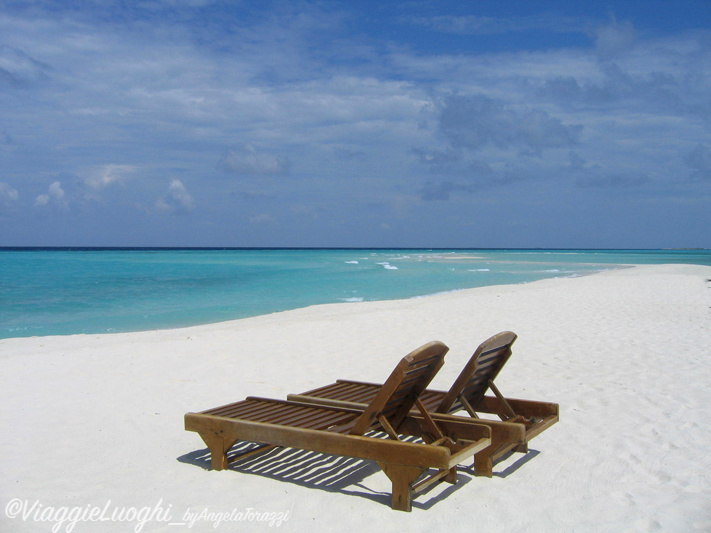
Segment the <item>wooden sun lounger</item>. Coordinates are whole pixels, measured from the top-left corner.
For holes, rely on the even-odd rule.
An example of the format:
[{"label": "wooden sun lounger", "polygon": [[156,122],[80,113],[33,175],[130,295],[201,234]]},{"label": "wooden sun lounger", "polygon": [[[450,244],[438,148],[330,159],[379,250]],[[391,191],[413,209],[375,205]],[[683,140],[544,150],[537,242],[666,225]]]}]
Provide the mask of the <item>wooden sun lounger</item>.
[{"label": "wooden sun lounger", "polygon": [[[426,389],[420,396],[421,403],[435,421],[444,414],[451,414],[464,410],[474,419],[492,427],[492,442],[490,446],[475,455],[475,475],[493,476],[493,462],[512,450],[525,453],[529,450],[527,442],[559,420],[559,405],[552,403],[505,398],[494,384],[494,380],[511,355],[511,347],[517,337],[513,332],[502,332],[483,342],[476,350],[448,392]],[[355,381],[339,380],[335,383],[299,394],[288,395],[288,400],[310,404],[335,405],[362,410],[377,394],[382,385]],[[480,418],[479,413],[497,414],[501,421]],[[495,396],[484,396],[489,388]]]},{"label": "wooden sun lounger", "polygon": [[[448,348],[440,342],[430,342],[402,359],[384,385],[380,386],[369,403],[356,409],[337,406],[308,405],[301,403],[250,397],[246,400],[196,413],[186,413],[185,430],[198,432],[210,450],[213,470],[226,469],[230,461],[242,459],[246,454],[228,460],[227,451],[239,440],[264,443],[269,447],[282,446],[376,461],[392,482],[392,508],[410,512],[414,495],[437,481],[456,482],[456,465],[490,445],[491,429],[485,425],[464,421],[460,417],[442,416],[435,421],[423,407],[421,413],[411,412],[414,405],[421,405],[419,397],[441,366]],[[398,435],[417,436],[420,442],[400,441]],[[421,481],[416,481],[430,469],[437,470]]]}]

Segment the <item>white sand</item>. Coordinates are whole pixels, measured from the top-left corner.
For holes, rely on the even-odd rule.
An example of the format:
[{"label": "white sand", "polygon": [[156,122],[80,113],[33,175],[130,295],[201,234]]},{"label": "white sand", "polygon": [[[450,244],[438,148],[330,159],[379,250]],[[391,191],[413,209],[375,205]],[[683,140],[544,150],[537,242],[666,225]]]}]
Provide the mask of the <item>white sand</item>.
[{"label": "white sand", "polygon": [[[142,525],[142,531],[185,531],[189,527],[167,523],[184,521],[187,513],[243,513],[246,521],[219,524],[218,531],[268,530],[269,522],[257,522],[255,513],[289,513],[278,529],[287,531],[318,530],[366,531],[370,529],[427,531],[711,531],[711,267],[669,265],[639,267],[573,279],[548,280],[524,285],[491,287],[404,301],[328,305],[196,328],[128,334],[0,340],[0,505],[0,531],[124,531],[141,531],[140,521],[52,522],[63,507],[105,514],[162,506],[163,513]],[[517,454],[496,465],[493,479],[475,477],[464,467],[455,486],[443,484],[416,499],[411,514],[390,510],[389,480],[374,464],[293,451],[253,467],[210,472],[205,447],[197,434],[183,430],[183,414],[243,399],[247,395],[281,398],[343,377],[382,382],[402,356],[429,340],[443,340],[451,349],[433,385],[446,390],[480,341],[504,329],[518,333],[513,356],[496,382],[507,396],[559,402],[561,421],[532,441],[528,456]],[[191,531],[216,531],[209,519],[194,522]],[[8,517],[23,509],[28,516]]]}]

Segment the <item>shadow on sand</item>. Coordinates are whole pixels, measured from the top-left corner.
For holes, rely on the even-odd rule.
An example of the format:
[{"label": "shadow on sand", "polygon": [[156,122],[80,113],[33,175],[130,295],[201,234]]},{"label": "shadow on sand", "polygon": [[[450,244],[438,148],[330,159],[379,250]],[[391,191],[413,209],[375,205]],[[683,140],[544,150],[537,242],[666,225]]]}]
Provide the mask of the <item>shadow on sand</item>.
[{"label": "shadow on sand", "polygon": [[[371,461],[297,449],[276,447],[231,463],[227,469],[245,474],[257,475],[310,488],[362,497],[389,506],[391,502],[389,481],[385,481],[389,489],[381,491],[375,490],[363,483],[366,478],[379,472],[384,476],[376,462]],[[413,502],[413,508],[426,510],[469,483],[475,475],[473,465],[467,466],[459,465],[456,485],[437,484],[416,497]],[[207,470],[211,470],[210,450],[206,448],[191,452],[177,458],[179,462],[194,465]],[[499,472],[494,472],[495,477],[506,478],[541,452],[530,451]],[[239,442],[227,453],[230,459],[257,449],[260,445],[247,442]],[[435,487],[440,487],[432,497],[425,499],[427,494],[431,493]],[[508,461],[512,454],[503,457],[499,463]]]}]

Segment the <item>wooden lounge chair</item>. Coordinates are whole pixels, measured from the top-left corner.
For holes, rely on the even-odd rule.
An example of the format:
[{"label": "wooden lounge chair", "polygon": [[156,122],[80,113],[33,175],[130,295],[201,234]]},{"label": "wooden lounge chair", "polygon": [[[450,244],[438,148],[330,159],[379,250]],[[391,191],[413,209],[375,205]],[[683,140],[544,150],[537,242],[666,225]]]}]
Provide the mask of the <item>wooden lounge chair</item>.
[{"label": "wooden lounge chair", "polygon": [[[414,405],[421,405],[419,397],[441,366],[448,348],[440,342],[430,342],[402,359],[384,385],[380,386],[369,403],[356,409],[331,406],[306,405],[302,403],[249,397],[245,400],[205,411],[185,414],[185,430],[197,431],[210,449],[213,470],[223,470],[233,460],[243,459],[244,455],[228,460],[227,451],[239,440],[263,443],[268,447],[283,446],[376,461],[392,482],[392,508],[410,512],[413,495],[439,480],[456,483],[456,465],[490,445],[490,427],[451,416],[443,416],[436,423],[423,407],[421,413],[411,412]],[[398,440],[399,434],[420,437],[416,442]],[[436,471],[418,483],[418,479],[431,468]]]},{"label": "wooden lounge chair", "polygon": [[[475,475],[493,476],[493,462],[510,451],[528,452],[528,441],[558,421],[559,417],[559,404],[505,398],[494,384],[494,380],[511,355],[511,347],[517,337],[515,333],[506,331],[498,334],[483,342],[476,350],[448,392],[426,389],[420,396],[421,402],[435,420],[438,414],[451,414],[464,410],[472,417],[492,427],[492,444],[487,448],[475,455]],[[299,394],[288,395],[289,400],[312,404],[338,405],[343,407],[362,408],[373,399],[382,385],[355,381],[339,380],[336,383]],[[497,415],[502,422],[480,418],[481,413]],[[495,396],[485,396],[489,388]]]}]

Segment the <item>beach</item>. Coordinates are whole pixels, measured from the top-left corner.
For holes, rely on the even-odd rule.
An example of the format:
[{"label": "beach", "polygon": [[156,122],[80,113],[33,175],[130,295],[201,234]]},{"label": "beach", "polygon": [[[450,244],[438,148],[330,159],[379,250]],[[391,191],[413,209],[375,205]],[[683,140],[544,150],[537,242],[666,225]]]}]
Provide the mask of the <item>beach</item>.
[{"label": "beach", "polygon": [[[707,416],[711,398],[711,267],[688,265],[647,265],[574,278],[549,279],[525,284],[485,287],[405,300],[329,304],[191,328],[115,334],[0,339],[0,410],[1,414],[0,531],[208,531],[325,530],[363,531],[376,526],[385,530],[567,531],[711,531],[711,419]],[[451,348],[431,387],[447,390],[479,343],[504,329],[518,334],[511,358],[495,382],[505,396],[559,403],[560,421],[530,442],[528,454],[514,454],[495,465],[493,478],[474,477],[470,462],[459,468],[457,485],[441,484],[415,499],[411,514],[390,510],[390,482],[375,463],[286,450],[250,467],[234,464],[226,471],[210,471],[208,450],[198,435],[184,430],[183,415],[239,400],[251,395],[278,399],[344,378],[382,383],[400,358],[426,342],[438,339]]]}]

